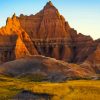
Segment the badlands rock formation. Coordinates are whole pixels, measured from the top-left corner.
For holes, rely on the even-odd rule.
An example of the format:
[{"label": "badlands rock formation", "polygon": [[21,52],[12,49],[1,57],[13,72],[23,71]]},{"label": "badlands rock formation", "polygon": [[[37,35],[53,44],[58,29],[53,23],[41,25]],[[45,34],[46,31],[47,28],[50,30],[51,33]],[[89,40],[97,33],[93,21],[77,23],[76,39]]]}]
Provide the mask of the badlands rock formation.
[{"label": "badlands rock formation", "polygon": [[[83,76],[85,75],[83,70],[87,71],[85,73],[93,74],[100,73],[100,39],[94,41],[90,36],[86,36],[80,33],[78,35],[77,31],[70,27],[70,26],[67,21],[65,21],[64,17],[63,17],[50,1],[44,6],[44,7],[41,11],[34,15],[27,16],[22,14],[19,16],[13,15],[12,18],[8,18],[6,22],[6,26],[1,28],[0,29],[0,63],[4,63],[5,62],[15,60],[24,57],[26,57],[26,55],[43,55],[47,57],[50,57],[55,58],[58,60],[62,60],[69,63],[74,63],[67,66],[70,66],[73,70],[73,68],[78,69],[76,70],[69,73],[70,76],[72,72],[72,75],[76,75],[77,71],[79,71]],[[50,62],[49,60],[45,63],[48,64],[44,66],[48,66],[49,66],[50,63],[51,62],[50,69],[49,68],[49,67],[47,69],[46,71],[49,72],[49,69],[52,72],[61,71],[60,67],[64,65],[62,65],[56,66],[56,62],[52,64],[51,60]],[[68,73],[65,70],[65,74],[68,75]],[[27,66],[30,65],[30,63],[27,63]],[[18,62],[22,61],[23,60],[18,60]],[[41,61],[39,62],[38,60],[38,63],[41,63]],[[53,67],[53,64],[55,66],[57,67]],[[64,74],[62,70],[62,75]],[[10,64],[8,63],[7,63],[8,65]],[[22,64],[21,64],[22,66],[24,65]],[[16,74],[18,74],[17,71]],[[34,64],[34,59],[33,62]]]},{"label": "badlands rock formation", "polygon": [[[26,16],[22,15],[19,16],[21,17],[18,17],[19,20],[23,29],[27,32],[32,40],[32,41],[36,43],[35,47],[37,48],[38,53],[42,55],[49,56],[53,57],[57,59],[62,59],[66,61],[69,61],[70,62],[72,58],[72,48],[71,48],[67,45],[62,44],[64,43],[71,42],[71,37],[69,31],[70,27],[68,23],[69,22],[66,22],[63,16],[59,14],[58,10],[55,8],[51,2],[48,2],[44,8],[40,12],[35,15]],[[40,45],[40,46],[38,45],[39,43]]]},{"label": "badlands rock formation", "polygon": [[96,50],[97,46],[93,40],[90,36],[86,36],[80,33],[81,34],[77,34],[77,31],[76,31],[69,26],[68,22],[66,22],[64,18],[53,5],[51,2],[48,2],[44,8],[38,13],[36,15],[32,15],[28,16],[20,15],[20,17],[18,17],[19,20],[23,29],[28,33],[36,48],[39,54],[51,57],[58,59],[63,60],[68,62],[81,63],[86,60],[86,58]]},{"label": "badlands rock formation", "polygon": [[7,21],[6,26],[1,28],[0,31],[0,59],[1,63],[4,62],[16,59],[24,56],[31,53],[32,54],[38,54],[31,40],[26,32],[21,28],[19,20],[16,18],[15,14],[11,17],[13,18],[8,18]]}]

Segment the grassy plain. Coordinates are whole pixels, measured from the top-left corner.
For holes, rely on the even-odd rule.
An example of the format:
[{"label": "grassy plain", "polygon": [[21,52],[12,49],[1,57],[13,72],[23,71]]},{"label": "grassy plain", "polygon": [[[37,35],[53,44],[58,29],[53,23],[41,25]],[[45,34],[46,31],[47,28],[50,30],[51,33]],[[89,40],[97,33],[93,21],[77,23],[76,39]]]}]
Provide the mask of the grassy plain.
[{"label": "grassy plain", "polygon": [[30,91],[34,93],[41,93],[39,94],[45,93],[51,95],[53,95],[52,100],[99,100],[100,96],[100,81],[98,80],[81,80],[67,81],[62,83],[58,83],[42,82],[37,82],[27,81],[13,78],[3,77],[5,76],[0,76],[0,100],[11,100],[12,97],[24,90]]}]

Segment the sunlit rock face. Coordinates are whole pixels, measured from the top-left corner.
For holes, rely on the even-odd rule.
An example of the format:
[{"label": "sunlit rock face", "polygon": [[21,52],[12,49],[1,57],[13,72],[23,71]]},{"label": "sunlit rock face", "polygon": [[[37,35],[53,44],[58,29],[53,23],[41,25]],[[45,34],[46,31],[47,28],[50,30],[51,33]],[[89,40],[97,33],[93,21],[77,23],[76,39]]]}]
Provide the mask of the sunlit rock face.
[{"label": "sunlit rock face", "polygon": [[16,18],[15,14],[11,17],[13,18],[8,18],[6,24],[6,26],[1,28],[0,31],[0,61],[1,63],[4,62],[12,60],[17,59],[24,56],[28,54],[38,54],[35,48],[34,47],[34,46],[31,40],[26,32],[21,28],[19,20]]}]

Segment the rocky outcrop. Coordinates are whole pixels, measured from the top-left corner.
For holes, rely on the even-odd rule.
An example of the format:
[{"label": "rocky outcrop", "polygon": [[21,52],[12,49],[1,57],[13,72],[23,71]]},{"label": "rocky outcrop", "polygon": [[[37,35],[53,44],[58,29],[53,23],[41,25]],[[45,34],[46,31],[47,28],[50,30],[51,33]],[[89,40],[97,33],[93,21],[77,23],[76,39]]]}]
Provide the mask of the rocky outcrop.
[{"label": "rocky outcrop", "polygon": [[85,61],[88,57],[90,55],[96,50],[97,45],[93,39],[89,36],[86,36],[80,33],[78,35],[77,31],[76,31],[69,26],[68,22],[66,22],[64,18],[53,5],[51,2],[48,2],[40,12],[35,15],[26,16],[22,15],[21,14],[18,18],[24,30],[28,33],[31,38],[31,39],[35,45],[39,54],[41,55],[45,55],[46,56],[51,57],[73,63],[81,63]]},{"label": "rocky outcrop", "polygon": [[[22,78],[25,79],[33,81],[47,81],[60,82],[69,79],[85,78],[94,76],[98,77],[97,74],[100,74],[100,39],[94,41],[90,36],[87,36],[80,33],[78,34],[76,30],[72,29],[69,25],[68,22],[66,22],[64,18],[53,5],[51,2],[48,2],[40,12],[34,15],[26,16],[21,14],[19,17],[14,14],[12,18],[8,18],[5,27],[0,28],[0,74],[5,75],[12,77]],[[40,56],[40,55],[44,55],[45,56]],[[33,55],[35,56],[30,56]],[[51,57],[53,58],[48,58]],[[52,59],[55,58],[57,59]],[[64,61],[59,61],[62,60]]]},{"label": "rocky outcrop", "polygon": [[[16,59],[18,59],[24,57],[26,55],[30,55],[29,51],[28,50],[23,42],[19,36],[16,42],[15,51]],[[19,46],[19,44],[20,44],[20,45]]]},{"label": "rocky outcrop", "polygon": [[31,40],[26,32],[21,28],[19,20],[16,18],[15,13],[12,18],[8,18],[6,24],[6,26],[1,28],[0,31],[0,59],[1,63],[4,62],[16,59],[20,57],[22,57],[26,55],[27,54],[38,54]]},{"label": "rocky outcrop", "polygon": [[0,35],[0,63],[3,63],[8,61],[13,60],[15,59],[15,55],[14,50],[16,48],[14,48],[16,44],[17,36],[15,35],[7,36],[9,35]]},{"label": "rocky outcrop", "polygon": [[70,39],[70,34],[67,32],[65,31],[68,30],[70,27],[66,21],[65,20],[63,16],[59,14],[58,10],[53,6],[53,3],[51,6],[51,2],[48,2],[44,8],[40,12],[35,15],[26,16],[22,15],[19,16],[21,17],[18,17],[19,20],[23,29],[27,32],[32,39],[44,39],[59,38],[65,38],[65,37],[69,39]]},{"label": "rocky outcrop", "polygon": [[[69,43],[71,40],[70,34],[68,30],[70,29],[70,27],[68,23],[69,22],[66,22],[64,18],[53,5],[51,2],[48,2],[41,11],[35,15],[26,16],[22,15],[19,16],[21,17],[18,17],[19,20],[23,29],[27,32],[32,40],[36,43],[36,40],[38,44],[42,44],[41,43],[43,44],[38,46],[36,44],[35,46],[39,52],[39,54],[42,54],[46,56],[53,57],[57,59],[59,59],[71,62],[72,56],[72,48],[68,47],[70,46],[66,46],[62,43]],[[67,39],[64,42],[63,38]]]},{"label": "rocky outcrop", "polygon": [[[80,74],[80,66],[82,69],[82,74],[84,73],[83,68],[85,71],[86,72],[91,74],[94,73],[99,73],[100,66],[99,62],[100,63],[99,57],[100,49],[99,45],[100,43],[100,39],[94,41],[90,36],[87,36],[80,33],[78,34],[76,30],[72,29],[69,25],[68,22],[66,22],[64,18],[54,6],[50,1],[49,1],[44,7],[41,11],[34,15],[26,16],[22,14],[19,17],[14,14],[12,17],[7,19],[6,26],[1,28],[0,29],[0,63],[1,63],[17,59],[24,57],[27,55],[43,55],[47,57],[57,58],[55,59],[60,60],[61,60],[65,61],[69,63],[73,63],[75,64],[70,64],[70,66],[75,66],[75,71],[70,71],[72,74],[77,76],[77,73]],[[56,71],[55,67],[53,67],[51,71],[51,73],[54,69]],[[49,65],[49,61],[45,63]],[[51,64],[50,67],[52,66]],[[76,70],[77,68],[77,72]],[[79,73],[78,71],[79,69]]]},{"label": "rocky outcrop", "polygon": [[50,99],[54,96],[48,94],[42,93],[34,93],[29,91],[23,90],[23,91],[19,93],[11,99],[14,100],[20,100],[18,99],[23,100],[52,100]]},{"label": "rocky outcrop", "polygon": [[81,63],[85,61],[88,57],[90,55],[96,50],[97,46],[98,43],[97,43],[89,36],[84,35],[80,33],[78,34],[77,35],[77,31],[73,29],[70,29],[70,33],[72,38],[73,54],[73,60],[71,60],[75,63]]},{"label": "rocky outcrop", "polygon": [[86,62],[88,62],[95,71],[96,73],[100,74],[100,45],[99,43],[96,49],[86,60]]},{"label": "rocky outcrop", "polygon": [[0,74],[9,76],[11,77],[24,78],[24,79],[28,77],[27,81],[28,80],[39,81],[53,81],[57,82],[58,81],[62,81],[66,80],[70,78],[74,79],[81,78],[89,77],[95,74],[95,73],[91,71],[90,73],[88,70],[89,69],[82,68],[78,65],[74,64],[69,64],[65,62],[61,61],[51,58],[40,56],[28,56],[26,57],[25,57],[21,59],[5,63],[0,66]]}]

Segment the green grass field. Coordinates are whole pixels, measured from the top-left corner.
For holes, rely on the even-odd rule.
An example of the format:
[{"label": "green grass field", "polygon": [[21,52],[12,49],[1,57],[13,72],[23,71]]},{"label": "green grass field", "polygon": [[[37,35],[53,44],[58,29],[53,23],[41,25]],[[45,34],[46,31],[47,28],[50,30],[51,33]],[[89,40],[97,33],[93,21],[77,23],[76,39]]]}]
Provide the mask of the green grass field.
[{"label": "green grass field", "polygon": [[11,100],[11,98],[15,96],[15,95],[19,93],[23,90],[27,90],[32,92],[35,93],[45,93],[51,95],[53,95],[52,100],[99,100],[100,96],[100,81],[98,80],[81,80],[67,81],[63,83],[57,83],[41,82],[34,82],[26,81],[18,79],[3,77],[5,76],[0,76],[0,100]]}]

